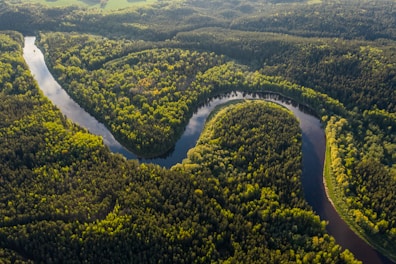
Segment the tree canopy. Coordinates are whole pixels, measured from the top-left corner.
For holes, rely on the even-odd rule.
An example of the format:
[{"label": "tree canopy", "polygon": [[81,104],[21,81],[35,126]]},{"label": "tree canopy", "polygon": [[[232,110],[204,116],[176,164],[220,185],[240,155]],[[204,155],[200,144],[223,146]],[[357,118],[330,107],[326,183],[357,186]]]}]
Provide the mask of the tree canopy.
[{"label": "tree canopy", "polygon": [[[391,258],[396,260],[396,211],[394,207],[396,178],[396,113],[395,1],[284,1],[253,1],[247,0],[219,1],[160,1],[152,5],[110,12],[76,7],[46,7],[3,0],[0,10],[0,67],[0,191],[0,256],[7,261],[59,262],[66,259],[93,262],[98,259],[142,262],[165,260],[179,262],[239,261],[260,259],[263,253],[271,263],[286,261],[321,262],[327,255],[330,262],[354,261],[349,252],[343,252],[325,232],[321,223],[301,198],[299,159],[289,159],[283,151],[299,148],[300,136],[293,128],[291,120],[272,107],[251,103],[235,106],[238,111],[216,116],[217,123],[205,131],[210,142],[202,139],[183,164],[170,171],[151,165],[141,164],[110,153],[100,138],[69,122],[39,91],[22,58],[23,34],[35,34],[52,73],[76,101],[108,127],[121,142],[140,156],[153,157],[171,149],[194,111],[210,97],[228,91],[270,91],[280,93],[312,108],[321,119],[326,132],[327,144],[326,177],[332,199],[340,215],[372,245]],[[255,133],[267,128],[290,140],[282,146],[261,141]],[[256,116],[267,108],[277,112],[276,117],[290,125],[285,131],[267,115]],[[272,182],[264,175],[276,171],[283,176]],[[273,230],[265,221],[277,222],[284,232]],[[259,126],[269,120],[278,126]],[[257,148],[268,154],[260,157]],[[235,117],[239,125],[230,122]]]}]

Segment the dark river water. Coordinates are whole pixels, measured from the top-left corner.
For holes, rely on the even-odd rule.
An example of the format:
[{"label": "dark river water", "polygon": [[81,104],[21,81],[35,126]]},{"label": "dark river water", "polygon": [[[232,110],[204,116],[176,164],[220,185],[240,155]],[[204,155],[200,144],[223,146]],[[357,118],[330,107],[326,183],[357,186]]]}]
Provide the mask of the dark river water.
[{"label": "dark river water", "polygon": [[[318,119],[290,100],[275,94],[245,94],[238,91],[211,99],[201,106],[191,118],[183,134],[176,144],[173,150],[163,157],[152,159],[139,159],[142,162],[154,163],[169,168],[185,159],[188,150],[194,147],[208,116],[215,107],[232,100],[241,99],[263,99],[275,102],[291,110],[298,119],[302,133],[302,139],[303,167],[302,180],[304,192],[307,201],[322,219],[328,221],[327,229],[330,235],[334,236],[338,244],[354,253],[357,258],[365,263],[371,264],[376,263],[392,263],[357,236],[339,216],[327,197],[323,182],[323,168],[325,153],[325,134]],[[25,37],[24,57],[33,75],[43,92],[61,111],[65,115],[74,122],[87,129],[92,133],[103,137],[103,141],[113,152],[122,154],[129,159],[138,159],[138,157],[123,147],[113,136],[104,125],[100,123],[72,100],[55,80],[47,68],[42,52],[35,45],[35,37]]]}]

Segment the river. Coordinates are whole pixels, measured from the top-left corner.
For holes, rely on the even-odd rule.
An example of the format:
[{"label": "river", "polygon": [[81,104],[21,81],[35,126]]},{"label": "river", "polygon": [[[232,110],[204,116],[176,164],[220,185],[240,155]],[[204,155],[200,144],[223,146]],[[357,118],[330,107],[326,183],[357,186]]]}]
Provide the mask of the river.
[{"label": "river", "polygon": [[[211,111],[217,106],[236,99],[255,99],[259,98],[275,102],[291,110],[299,121],[302,132],[302,149],[303,157],[302,162],[303,168],[302,181],[305,197],[316,213],[324,220],[328,221],[327,230],[343,248],[348,249],[360,260],[368,264],[383,263],[393,263],[375,250],[353,232],[339,216],[330,202],[327,198],[323,182],[323,167],[325,155],[325,135],[319,120],[288,99],[280,99],[279,95],[273,94],[245,94],[238,91],[209,100],[196,111],[190,120],[183,134],[176,144],[173,150],[164,157],[152,159],[139,159],[142,162],[155,163],[168,168],[177,163],[181,162],[186,156],[188,150],[195,146],[207,118]],[[113,136],[104,125],[100,123],[72,100],[56,81],[48,70],[42,53],[35,44],[35,37],[25,37],[25,46],[23,50],[23,56],[44,95],[48,97],[61,111],[65,116],[94,134],[102,136],[105,144],[115,153],[120,153],[129,159],[138,159],[138,157],[123,147]]]}]

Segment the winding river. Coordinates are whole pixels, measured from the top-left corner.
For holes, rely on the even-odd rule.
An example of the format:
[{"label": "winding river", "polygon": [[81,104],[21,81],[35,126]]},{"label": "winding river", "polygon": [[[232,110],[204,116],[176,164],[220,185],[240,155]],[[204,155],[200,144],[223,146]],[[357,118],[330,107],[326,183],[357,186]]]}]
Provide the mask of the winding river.
[{"label": "winding river", "polygon": [[[288,99],[281,99],[279,95],[269,94],[244,94],[239,91],[216,98],[213,98],[197,110],[190,120],[182,136],[177,142],[173,151],[165,157],[153,159],[140,159],[141,162],[155,163],[168,168],[182,161],[186,156],[189,149],[195,146],[197,140],[202,130],[207,117],[216,106],[235,99],[252,99],[259,98],[275,102],[291,110],[299,120],[302,133],[303,170],[302,180],[305,197],[308,202],[320,217],[328,222],[327,229],[330,235],[334,236],[338,244],[354,253],[357,259],[361,260],[365,263],[393,263],[375,250],[356,235],[339,216],[330,202],[327,198],[323,182],[323,168],[325,153],[325,135],[319,120],[305,111]],[[61,111],[65,115],[74,122],[87,129],[92,133],[103,137],[103,141],[113,152],[122,154],[129,159],[137,159],[138,157],[123,147],[113,136],[104,125],[100,123],[72,100],[56,81],[48,70],[42,53],[35,44],[35,37],[26,37],[23,55],[33,75],[43,92]]]}]

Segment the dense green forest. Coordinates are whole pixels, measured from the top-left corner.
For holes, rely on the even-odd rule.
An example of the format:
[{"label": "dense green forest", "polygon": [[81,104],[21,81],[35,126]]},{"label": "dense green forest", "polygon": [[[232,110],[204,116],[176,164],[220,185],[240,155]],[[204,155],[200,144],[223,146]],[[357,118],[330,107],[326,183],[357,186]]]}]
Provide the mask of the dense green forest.
[{"label": "dense green forest", "polygon": [[285,262],[356,263],[349,251],[343,251],[325,231],[325,224],[311,211],[303,198],[300,179],[301,137],[297,121],[289,112],[274,104],[259,102],[240,103],[218,114],[208,126],[197,147],[190,152],[188,160],[171,170],[126,160],[122,156],[112,154],[103,146],[100,138],[90,134],[66,120],[38,90],[23,61],[21,52],[22,36],[16,32],[1,33],[2,53],[1,65],[3,69],[1,84],[1,161],[1,183],[0,256],[2,261],[12,263],[44,262],[49,263],[101,262],[132,263],[153,262],[196,263],[219,262],[280,263]]},{"label": "dense green forest", "polygon": [[[160,154],[171,148],[176,140],[180,135],[197,102],[205,97],[203,89],[200,84],[200,75],[209,69],[224,63],[222,56],[218,56],[213,53],[191,51],[171,48],[155,49],[131,52],[138,47],[132,42],[111,41],[89,36],[55,34],[41,35],[42,44],[47,52],[54,55],[49,58],[55,74],[59,80],[73,98],[80,98],[79,103],[107,125],[121,140],[135,152],[141,155]],[[51,49],[56,46],[56,50]],[[124,56],[119,55],[128,53]]]},{"label": "dense green forest", "polygon": [[[151,42],[111,40],[93,36],[76,34],[44,33],[40,35],[42,46],[47,53],[49,62],[56,76],[71,95],[114,131],[123,142],[129,142],[131,149],[150,155],[155,151],[165,152],[179,135],[178,128],[187,121],[193,111],[205,97],[232,90],[255,91],[276,91],[292,97],[315,108],[328,127],[327,134],[329,142],[337,141],[336,147],[332,149],[333,165],[340,205],[347,211],[349,217],[360,224],[361,231],[393,251],[395,235],[395,209],[393,204],[395,183],[395,167],[396,149],[394,104],[396,97],[394,90],[396,68],[393,41],[376,42],[357,40],[310,39],[272,34],[271,40],[268,33],[249,33],[218,29],[207,29],[178,35],[173,41],[156,43],[154,48],[147,47]],[[338,134],[330,133],[336,125],[335,119],[347,120]],[[368,172],[379,177],[385,186],[377,187],[377,180],[371,182],[366,179]],[[256,53],[251,50],[259,40],[266,48],[264,54]],[[230,40],[243,38],[250,42],[245,49],[238,42]],[[216,53],[203,52],[203,47],[211,47]],[[233,57],[239,61],[252,61],[252,65],[237,63]],[[112,50],[107,57],[102,55],[107,48]],[[226,55],[219,54],[221,49],[225,50]],[[137,124],[141,127],[128,130]],[[93,66],[98,59],[100,66]],[[373,189],[373,193],[360,193],[368,191]],[[190,48],[199,49],[192,53]],[[209,37],[216,32],[216,38]],[[350,207],[344,207],[347,200]],[[339,172],[344,176],[335,176]],[[242,54],[235,52],[242,49]]]},{"label": "dense green forest", "polygon": [[[396,260],[396,210],[395,206],[396,172],[396,1],[320,1],[308,4],[303,1],[282,1],[218,0],[160,1],[150,6],[106,12],[78,7],[52,8],[28,4],[22,5],[0,0],[0,29],[36,35],[51,70],[61,84],[76,101],[107,126],[121,142],[141,156],[156,156],[172,148],[193,112],[209,97],[228,91],[268,91],[279,92],[313,108],[324,123],[327,138],[326,179],[332,199],[339,213],[358,233],[391,259]],[[313,254],[321,258],[330,253],[329,262],[352,258],[337,247],[302,199],[299,177],[299,153],[294,160],[254,136],[270,118],[264,111],[275,111],[277,117],[290,123],[284,132],[277,126],[264,133],[291,133],[287,143],[300,148],[300,138],[283,112],[269,105],[241,104],[214,118],[196,148],[190,151],[188,159],[170,171],[153,166],[125,160],[104,148],[100,138],[90,135],[67,120],[38,92],[21,56],[22,35],[14,32],[3,32],[0,44],[1,131],[2,157],[1,182],[2,194],[1,255],[6,259],[53,261],[74,258],[78,261],[113,258],[123,251],[126,261],[168,260],[192,262],[257,260],[262,253],[269,262],[308,260]],[[276,235],[274,241],[266,240],[276,232],[259,221],[280,223],[285,233]],[[284,177],[275,182],[259,176],[279,172]],[[112,253],[102,247],[107,243],[115,243]],[[265,157],[253,151],[268,147]],[[289,226],[284,219],[294,219],[297,224]],[[299,221],[311,226],[301,231]],[[245,130],[231,125],[236,120]],[[254,115],[257,111],[263,114],[263,119]],[[58,245],[52,250],[47,250],[50,244]],[[168,190],[180,189],[179,194]]]},{"label": "dense green forest", "polygon": [[89,32],[106,36],[120,37],[158,41],[172,38],[177,33],[205,27],[219,27],[252,32],[272,32],[311,37],[333,37],[337,38],[373,40],[378,39],[396,39],[395,21],[395,12],[396,4],[394,0],[359,1],[343,0],[334,1],[324,0],[320,1],[316,4],[285,4],[281,2],[302,2],[293,0],[287,1],[278,0],[266,1],[242,0],[185,0],[181,1],[167,0],[158,1],[146,7],[141,7],[105,12],[95,9],[86,9],[76,6],[70,6],[55,8],[34,5],[30,3],[16,4],[14,0],[3,0],[0,9],[0,29],[7,29],[12,28],[25,33],[32,33],[40,30]]}]

